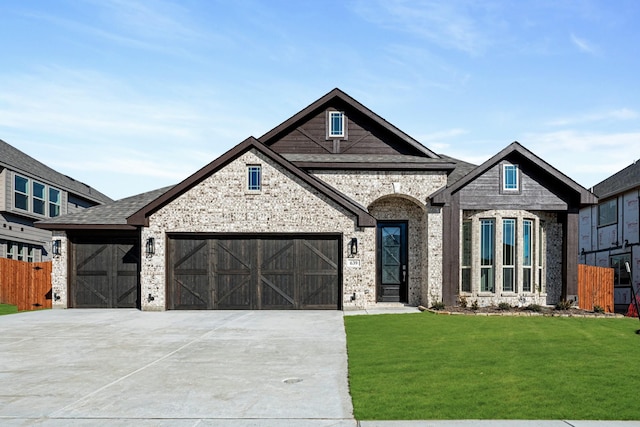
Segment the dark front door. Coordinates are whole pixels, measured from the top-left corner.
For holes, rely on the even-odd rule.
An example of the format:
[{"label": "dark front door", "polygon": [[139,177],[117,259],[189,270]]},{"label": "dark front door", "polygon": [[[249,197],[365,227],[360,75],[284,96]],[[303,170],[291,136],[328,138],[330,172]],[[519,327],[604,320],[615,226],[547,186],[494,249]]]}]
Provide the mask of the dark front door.
[{"label": "dark front door", "polygon": [[378,249],[378,296],[377,300],[381,302],[408,302],[407,275],[407,222],[386,222],[378,221],[377,233]]}]

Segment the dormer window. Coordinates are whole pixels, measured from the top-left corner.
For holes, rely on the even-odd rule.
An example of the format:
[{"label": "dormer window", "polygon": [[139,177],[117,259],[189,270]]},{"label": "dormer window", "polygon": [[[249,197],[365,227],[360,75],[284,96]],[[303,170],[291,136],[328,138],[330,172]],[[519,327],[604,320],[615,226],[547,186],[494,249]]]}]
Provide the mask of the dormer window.
[{"label": "dormer window", "polygon": [[328,138],[344,138],[346,135],[345,116],[343,112],[335,111],[328,111],[328,125],[327,134]]},{"label": "dormer window", "polygon": [[502,180],[503,182],[502,189],[506,191],[518,191],[519,187],[518,166],[511,164],[504,164],[503,167]]}]

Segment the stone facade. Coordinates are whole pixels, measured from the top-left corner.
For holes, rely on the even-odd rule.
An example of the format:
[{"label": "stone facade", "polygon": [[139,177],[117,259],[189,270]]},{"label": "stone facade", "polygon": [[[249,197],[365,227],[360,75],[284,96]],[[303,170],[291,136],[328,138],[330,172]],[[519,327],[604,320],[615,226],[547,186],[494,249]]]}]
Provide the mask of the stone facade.
[{"label": "stone facade", "polygon": [[428,255],[426,280],[422,283],[423,304],[428,307],[432,306],[434,302],[442,301],[443,297],[443,225],[442,208],[428,205],[427,212],[426,235],[427,233],[426,252]]},{"label": "stone facade", "polygon": [[408,303],[412,305],[419,305],[423,303],[424,295],[422,294],[425,277],[425,267],[427,263],[426,251],[425,214],[424,208],[407,199],[390,196],[379,200],[369,206],[369,211],[376,219],[381,220],[408,221],[408,270],[407,274],[408,298]]},{"label": "stone facade", "polygon": [[64,231],[53,231],[53,240],[61,240],[60,250],[61,254],[59,255],[52,255],[52,308],[68,308],[68,276],[69,244],[67,236]]},{"label": "stone facade", "polygon": [[[341,233],[343,237],[343,281],[344,309],[367,306],[375,303],[375,228],[358,228],[354,216],[306,184],[294,178],[280,166],[255,150],[250,150],[150,216],[148,227],[142,228],[142,243],[152,236],[156,242],[154,254],[143,257],[141,265],[141,290],[143,310],[164,310],[166,306],[166,233],[185,232],[216,233]],[[262,165],[262,188],[259,193],[246,190],[247,165]],[[348,252],[348,243],[354,237],[358,238],[360,268],[346,268],[347,261],[351,256]],[[150,295],[154,297],[152,301],[144,297]],[[351,302],[351,297],[355,292],[356,298]]]},{"label": "stone facade", "polygon": [[391,195],[412,199],[418,205],[424,207],[428,198],[432,193],[446,185],[447,177],[445,172],[395,171],[310,171],[313,175],[335,188],[363,206],[367,207],[380,198]]}]

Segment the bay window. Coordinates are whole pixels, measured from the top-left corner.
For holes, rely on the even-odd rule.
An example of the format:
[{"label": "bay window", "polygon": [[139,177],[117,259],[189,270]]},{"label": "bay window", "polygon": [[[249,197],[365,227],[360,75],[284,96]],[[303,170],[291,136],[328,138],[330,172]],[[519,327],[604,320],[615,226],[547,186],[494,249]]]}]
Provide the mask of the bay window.
[{"label": "bay window", "polygon": [[481,261],[480,272],[480,292],[495,292],[494,271],[494,241],[495,237],[494,233],[495,225],[495,220],[491,219],[483,219],[481,222],[481,252],[480,257]]},{"label": "bay window", "polygon": [[515,275],[516,241],[516,219],[503,219],[503,286],[502,290],[506,292],[515,292]]}]

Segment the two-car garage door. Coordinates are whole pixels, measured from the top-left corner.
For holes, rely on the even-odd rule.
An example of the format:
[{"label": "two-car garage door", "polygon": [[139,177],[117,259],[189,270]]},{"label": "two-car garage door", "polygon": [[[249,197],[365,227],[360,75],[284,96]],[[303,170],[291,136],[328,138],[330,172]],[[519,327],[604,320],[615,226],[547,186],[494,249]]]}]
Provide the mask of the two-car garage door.
[{"label": "two-car garage door", "polygon": [[[167,275],[166,297],[168,309],[341,309],[341,240],[339,235],[299,235],[259,236],[236,235],[214,236],[185,234],[169,236],[166,261]],[[87,240],[74,240],[71,246],[71,268],[69,306],[79,308],[117,308],[140,307],[140,256],[139,237]]]},{"label": "two-car garage door", "polygon": [[341,304],[340,273],[341,269],[339,236],[226,236],[222,237],[185,235],[175,235],[168,238],[167,267],[167,309],[339,309]]}]

